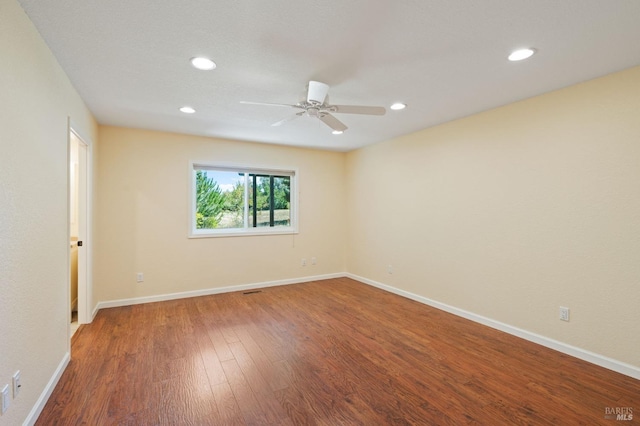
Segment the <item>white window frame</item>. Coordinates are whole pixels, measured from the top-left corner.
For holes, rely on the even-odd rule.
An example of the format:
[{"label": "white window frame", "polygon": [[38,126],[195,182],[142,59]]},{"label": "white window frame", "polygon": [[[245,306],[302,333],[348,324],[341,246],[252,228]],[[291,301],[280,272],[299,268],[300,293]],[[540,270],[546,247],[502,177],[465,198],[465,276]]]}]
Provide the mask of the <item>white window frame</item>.
[{"label": "white window frame", "polygon": [[[239,165],[235,164],[190,161],[189,166],[189,203],[188,238],[197,238],[226,237],[270,235],[285,235],[298,233],[298,184],[299,176],[297,168],[285,167],[274,167]],[[196,229],[196,170],[205,170],[228,171],[249,174],[261,174],[283,176],[290,176],[290,226],[264,227],[249,227],[246,221],[243,228],[207,229]],[[248,194],[245,190],[245,200]]]}]

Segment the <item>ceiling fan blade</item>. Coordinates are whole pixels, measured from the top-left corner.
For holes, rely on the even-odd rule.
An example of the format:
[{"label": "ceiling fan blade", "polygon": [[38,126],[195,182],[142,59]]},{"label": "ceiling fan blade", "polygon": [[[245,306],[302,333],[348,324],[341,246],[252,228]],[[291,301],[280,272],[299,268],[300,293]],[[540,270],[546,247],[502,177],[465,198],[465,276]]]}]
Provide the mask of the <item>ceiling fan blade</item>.
[{"label": "ceiling fan blade", "polygon": [[271,125],[271,126],[276,127],[281,125],[287,122],[293,121],[295,119],[303,115],[304,113],[304,111],[297,113],[294,115],[278,121],[272,124]]},{"label": "ceiling fan blade", "polygon": [[339,113],[355,114],[374,115],[386,115],[386,110],[384,107],[370,106],[342,105],[331,105],[332,112]]},{"label": "ceiling fan blade", "polygon": [[318,116],[319,119],[335,131],[339,131],[343,132],[343,131],[347,130],[347,126],[345,125],[339,120],[332,115],[327,113],[328,114],[322,114]]},{"label": "ceiling fan blade", "polygon": [[307,98],[307,102],[315,104],[323,104],[328,93],[329,87],[327,84],[315,81],[309,81],[308,88]]},{"label": "ceiling fan blade", "polygon": [[288,104],[272,103],[257,102],[245,101],[240,101],[241,104],[255,105],[272,106],[288,107],[299,108],[299,109],[304,108],[299,105]]}]

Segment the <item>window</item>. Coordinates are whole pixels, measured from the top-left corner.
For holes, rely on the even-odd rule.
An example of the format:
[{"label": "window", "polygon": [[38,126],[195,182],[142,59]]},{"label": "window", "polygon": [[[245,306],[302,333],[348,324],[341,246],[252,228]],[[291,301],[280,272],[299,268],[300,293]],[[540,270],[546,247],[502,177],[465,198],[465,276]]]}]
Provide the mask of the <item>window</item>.
[{"label": "window", "polygon": [[238,167],[192,164],[190,168],[191,175],[191,212],[190,237],[271,234],[287,234],[297,232],[296,208],[295,171],[245,167]]}]

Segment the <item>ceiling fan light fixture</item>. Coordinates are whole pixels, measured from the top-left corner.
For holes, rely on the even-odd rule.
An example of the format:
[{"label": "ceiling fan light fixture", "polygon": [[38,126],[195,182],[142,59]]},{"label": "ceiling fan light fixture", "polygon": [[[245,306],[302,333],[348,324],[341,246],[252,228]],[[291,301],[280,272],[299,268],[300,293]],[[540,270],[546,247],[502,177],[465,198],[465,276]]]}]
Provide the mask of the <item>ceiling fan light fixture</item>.
[{"label": "ceiling fan light fixture", "polygon": [[514,51],[508,56],[508,60],[511,61],[520,61],[526,59],[530,57],[536,53],[536,50],[532,48],[522,48],[524,49],[519,49]]},{"label": "ceiling fan light fixture", "polygon": [[216,64],[210,59],[205,57],[195,57],[190,59],[190,61],[193,67],[200,70],[212,70],[216,68]]},{"label": "ceiling fan light fixture", "polygon": [[390,107],[391,110],[401,110],[405,108],[406,108],[407,105],[403,103],[397,102],[393,104]]},{"label": "ceiling fan light fixture", "polygon": [[188,106],[184,106],[179,109],[179,110],[184,113],[188,114],[192,114],[196,112],[194,108]]}]

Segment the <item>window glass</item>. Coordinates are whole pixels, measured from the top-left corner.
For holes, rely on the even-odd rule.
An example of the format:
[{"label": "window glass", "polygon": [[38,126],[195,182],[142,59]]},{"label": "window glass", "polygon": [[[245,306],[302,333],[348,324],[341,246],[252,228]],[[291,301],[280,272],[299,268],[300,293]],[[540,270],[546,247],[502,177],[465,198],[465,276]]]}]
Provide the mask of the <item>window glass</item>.
[{"label": "window glass", "polygon": [[286,171],[255,169],[246,169],[197,165],[192,168],[193,178],[192,205],[192,234],[198,235],[217,234],[228,234],[234,230],[244,234],[254,231],[262,233],[289,231],[294,232],[294,220],[292,204],[292,189],[296,173],[292,171]]}]

